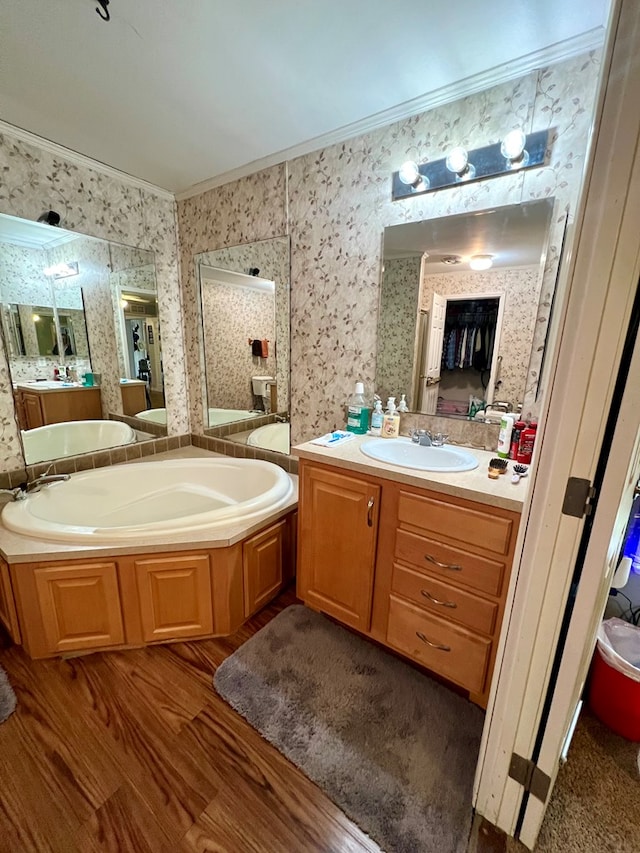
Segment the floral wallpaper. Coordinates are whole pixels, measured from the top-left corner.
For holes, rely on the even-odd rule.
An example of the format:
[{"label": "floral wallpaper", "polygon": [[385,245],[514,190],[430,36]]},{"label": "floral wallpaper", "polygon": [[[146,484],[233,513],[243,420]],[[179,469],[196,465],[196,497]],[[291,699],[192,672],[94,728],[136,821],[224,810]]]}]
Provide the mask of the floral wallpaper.
[{"label": "floral wallpaper", "polygon": [[[187,433],[189,424],[184,352],[182,305],[178,271],[175,201],[162,194],[135,187],[4,133],[0,135],[0,168],[3,174],[0,189],[0,212],[35,221],[43,210],[54,209],[59,213],[64,228],[117,243],[138,247],[153,252],[155,257],[165,370],[165,390],[168,418],[168,434],[172,436]],[[23,464],[13,409],[13,400],[6,356],[3,352],[0,362],[0,429],[2,440],[0,455],[0,470],[12,470]]]},{"label": "floral wallpaper", "polygon": [[[249,410],[253,408],[254,398],[252,392],[251,377],[255,375],[267,375],[275,377],[274,345],[275,341],[275,294],[203,279],[201,284],[208,405],[212,407]],[[256,338],[269,340],[269,357],[264,359],[253,356],[247,340]]]},{"label": "floral wallpaper", "polygon": [[403,392],[411,409],[412,378],[420,285],[421,257],[385,259],[382,277],[377,334],[377,354],[375,384],[375,392],[381,397],[384,405],[388,396],[395,396],[398,402]]},{"label": "floral wallpaper", "polygon": [[[272,373],[272,366],[267,372],[257,363],[258,370],[253,372],[261,375],[276,375],[278,411],[289,411],[290,345],[290,328],[289,321],[290,311],[289,288],[290,266],[288,238],[282,237],[227,248],[205,253],[198,257],[198,261],[206,265],[237,272],[246,272],[251,268],[259,268],[260,277],[275,281],[275,333],[272,340],[270,358],[275,358],[276,363],[275,374]],[[215,405],[210,401],[215,398],[215,388],[213,384],[208,390],[209,405]]]},{"label": "floral wallpaper", "polygon": [[[187,357],[194,368],[190,385],[193,428],[202,432],[202,415],[197,403],[204,387],[199,351],[193,256],[199,252],[288,233],[291,239],[291,425],[294,444],[344,424],[346,400],[356,379],[361,377],[371,393],[376,369],[376,337],[383,228],[387,226],[554,196],[558,216],[553,220],[535,331],[533,351],[527,370],[524,414],[535,413],[535,394],[565,223],[565,209],[572,216],[580,189],[600,64],[600,51],[593,51],[418,115],[177,203],[187,327]],[[518,126],[527,131],[551,129],[550,158],[545,167],[451,188],[397,202],[391,201],[391,175],[405,159],[439,159],[457,143],[471,148],[498,142],[505,132]]]},{"label": "floral wallpaper", "polygon": [[36,249],[19,246],[0,241],[0,301],[7,303],[33,305],[51,305],[51,295],[49,278],[43,273],[47,265],[47,253],[40,249]]},{"label": "floral wallpaper", "polygon": [[491,292],[504,293],[505,297],[498,355],[502,357],[499,388],[493,398],[510,401],[514,407],[523,401],[538,307],[541,282],[541,269],[536,266],[507,269],[495,269],[484,272],[465,271],[433,274],[425,276],[421,296],[421,311],[429,310],[432,292],[447,296],[471,293],[483,294]]}]

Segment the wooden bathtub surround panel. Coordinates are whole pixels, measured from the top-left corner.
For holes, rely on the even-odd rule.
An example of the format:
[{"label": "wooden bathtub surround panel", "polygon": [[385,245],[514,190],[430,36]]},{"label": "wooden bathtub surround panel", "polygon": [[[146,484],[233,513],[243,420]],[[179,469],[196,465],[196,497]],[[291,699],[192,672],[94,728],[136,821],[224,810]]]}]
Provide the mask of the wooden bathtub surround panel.
[{"label": "wooden bathtub surround panel", "polygon": [[[22,641],[29,655],[34,659],[54,656],[69,651],[140,647],[146,644],[234,634],[242,626],[249,600],[253,600],[252,612],[268,603],[291,579],[294,566],[291,549],[296,537],[294,512],[246,540],[231,546],[206,550],[118,556],[106,559],[24,563],[8,566],[0,561],[0,618],[15,641]],[[243,544],[247,546],[247,561],[243,563]],[[245,577],[250,596],[245,602]]]},{"label": "wooden bathtub surround panel", "polygon": [[375,482],[361,477],[348,475],[302,463],[301,472],[302,488],[298,561],[298,596],[311,606],[335,617],[351,627],[367,632],[370,626],[381,487]]},{"label": "wooden bathtub surround panel", "polygon": [[[519,524],[519,514],[500,508],[491,508],[469,500],[345,471],[301,459],[300,532],[298,594],[311,608],[324,612],[466,688],[472,701],[486,708]],[[342,528],[331,516],[345,515],[343,505],[350,490],[376,487],[380,488],[377,504],[381,502],[374,556],[375,572],[370,564],[360,567],[357,561],[362,550],[357,541],[354,522]],[[415,635],[421,624],[436,625],[441,633],[444,625],[456,641],[455,651],[447,654],[446,662]],[[323,558],[327,553],[342,554],[342,564],[359,571],[348,576],[350,585],[345,589],[345,572],[339,573]],[[324,504],[314,498],[325,481],[331,485],[321,491]],[[436,602],[455,604],[455,609]]]},{"label": "wooden bathtub surround panel", "polygon": [[131,384],[126,383],[120,385],[123,410],[123,414],[129,416],[134,416],[148,408],[146,398],[145,389],[145,385]]},{"label": "wooden bathtub surround panel", "polygon": [[422,495],[402,490],[399,499],[398,520],[401,525],[408,525],[428,533],[437,534],[442,537],[491,551],[498,554],[508,554],[513,531],[513,514],[503,510],[504,515],[494,510],[489,512],[470,507],[468,501]]},{"label": "wooden bathtub surround panel", "polygon": [[137,579],[144,642],[209,635],[213,634],[213,617],[209,555],[205,553],[135,560],[134,566]]},{"label": "wooden bathtub surround panel", "polygon": [[21,637],[19,623],[9,569],[5,561],[0,557],[0,621],[13,641],[17,643],[21,643]]},{"label": "wooden bathtub surround panel", "polygon": [[73,564],[39,565],[30,572],[18,572],[18,588],[23,614],[23,638],[29,638],[29,649],[32,656],[37,657],[77,650],[119,645],[125,642],[116,564],[111,562],[83,562]]},{"label": "wooden bathtub surround panel", "polygon": [[261,533],[245,541],[243,547],[244,603],[244,617],[248,618],[272,599],[282,586],[284,577],[288,572],[289,553],[288,553],[287,520],[282,520]]}]

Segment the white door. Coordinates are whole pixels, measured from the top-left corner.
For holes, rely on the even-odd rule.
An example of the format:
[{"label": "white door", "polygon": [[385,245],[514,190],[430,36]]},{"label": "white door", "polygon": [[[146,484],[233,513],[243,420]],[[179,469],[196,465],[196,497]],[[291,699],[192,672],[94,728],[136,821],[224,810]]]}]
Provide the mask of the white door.
[{"label": "white door", "polygon": [[[528,495],[523,518],[527,536],[521,536],[521,557],[512,577],[479,762],[473,801],[477,812],[512,835],[520,826],[520,838],[529,848],[535,844],[550,792],[540,802],[533,796],[524,797],[524,786],[512,777],[518,755],[530,773],[532,757],[552,785],[578,690],[593,643],[594,630],[603,611],[599,591],[605,590],[617,543],[616,533],[626,480],[633,467],[639,417],[637,397],[619,402],[615,440],[604,446],[640,272],[640,245],[636,223],[640,220],[640,98],[640,4],[633,0],[614,3],[594,144],[575,225],[576,241],[569,264],[560,274],[571,285],[563,294],[552,324],[563,332],[560,344],[546,370],[553,383],[540,420],[538,446],[530,472],[535,489]],[[602,485],[583,576],[586,585],[578,590],[569,627],[564,618],[586,520],[566,513],[565,492],[570,476],[590,482],[602,477]],[[550,703],[545,701],[558,664],[564,676]],[[559,663],[554,654],[568,629],[572,633]],[[603,450],[609,455],[604,478],[599,464]],[[636,352],[632,368],[639,371]]]},{"label": "white door", "polygon": [[444,325],[446,310],[446,298],[434,292],[432,296],[429,317],[429,323],[421,375],[421,385],[420,412],[428,414],[435,414],[436,412],[441,367],[442,351],[444,340]]}]

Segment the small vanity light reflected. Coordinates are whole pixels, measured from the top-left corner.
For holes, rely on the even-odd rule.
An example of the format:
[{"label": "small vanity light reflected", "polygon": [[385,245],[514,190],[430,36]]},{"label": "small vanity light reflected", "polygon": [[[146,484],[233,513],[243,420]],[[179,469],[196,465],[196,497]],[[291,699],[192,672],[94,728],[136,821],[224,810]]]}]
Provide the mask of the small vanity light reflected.
[{"label": "small vanity light reflected", "polygon": [[120,302],[121,307],[124,309],[128,307],[129,306],[129,302],[125,299],[121,299]]},{"label": "small vanity light reflected", "polygon": [[46,276],[51,276],[55,279],[65,278],[78,275],[79,273],[79,267],[77,262],[63,262],[47,267],[43,271]]},{"label": "small vanity light reflected", "polygon": [[32,317],[33,322],[39,322],[41,319],[40,315],[36,314],[33,314]]},{"label": "small vanity light reflected", "polygon": [[399,181],[404,184],[418,190],[424,191],[430,188],[430,184],[429,179],[421,175],[416,161],[406,161],[400,168],[398,172]]},{"label": "small vanity light reflected", "polygon": [[464,147],[459,146],[452,149],[446,158],[446,168],[451,172],[456,173],[456,181],[463,181],[472,179],[475,175],[475,167],[469,162],[468,153]]},{"label": "small vanity light reflected", "polygon": [[509,132],[504,138],[501,144],[501,154],[507,161],[507,168],[512,169],[516,169],[521,168],[527,165],[529,161],[529,153],[525,150],[526,140],[526,136],[521,129],[516,129]]},{"label": "small vanity light reflected", "polygon": [[488,254],[478,254],[470,257],[469,265],[472,270],[481,271],[491,268],[493,264],[493,256]]}]

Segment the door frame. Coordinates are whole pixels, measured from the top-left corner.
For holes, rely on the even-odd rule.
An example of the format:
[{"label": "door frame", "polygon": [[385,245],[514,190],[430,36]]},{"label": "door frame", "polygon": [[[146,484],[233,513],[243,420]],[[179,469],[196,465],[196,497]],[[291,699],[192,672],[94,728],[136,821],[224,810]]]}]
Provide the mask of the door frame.
[{"label": "door frame", "polygon": [[[474,788],[474,805],[479,814],[511,835],[516,829],[524,788],[509,776],[512,753],[530,760],[537,736],[584,523],[581,519],[561,514],[568,477],[594,478],[640,270],[637,223],[640,219],[640,114],[636,108],[640,98],[640,6],[633,0],[614,0],[611,10],[602,79],[583,190],[573,226],[574,242],[560,275],[565,282],[555,322],[555,340],[560,340],[548,365],[549,389],[541,416],[538,445],[531,471],[532,484],[524,506],[520,537],[521,557],[513,572],[508,596],[505,625],[500,642]],[[523,842],[533,845],[545,806],[523,826]],[[580,661],[568,658],[566,662],[578,679]],[[586,634],[578,651],[581,658],[589,641]],[[611,460],[616,458],[617,449],[612,447]]]}]

